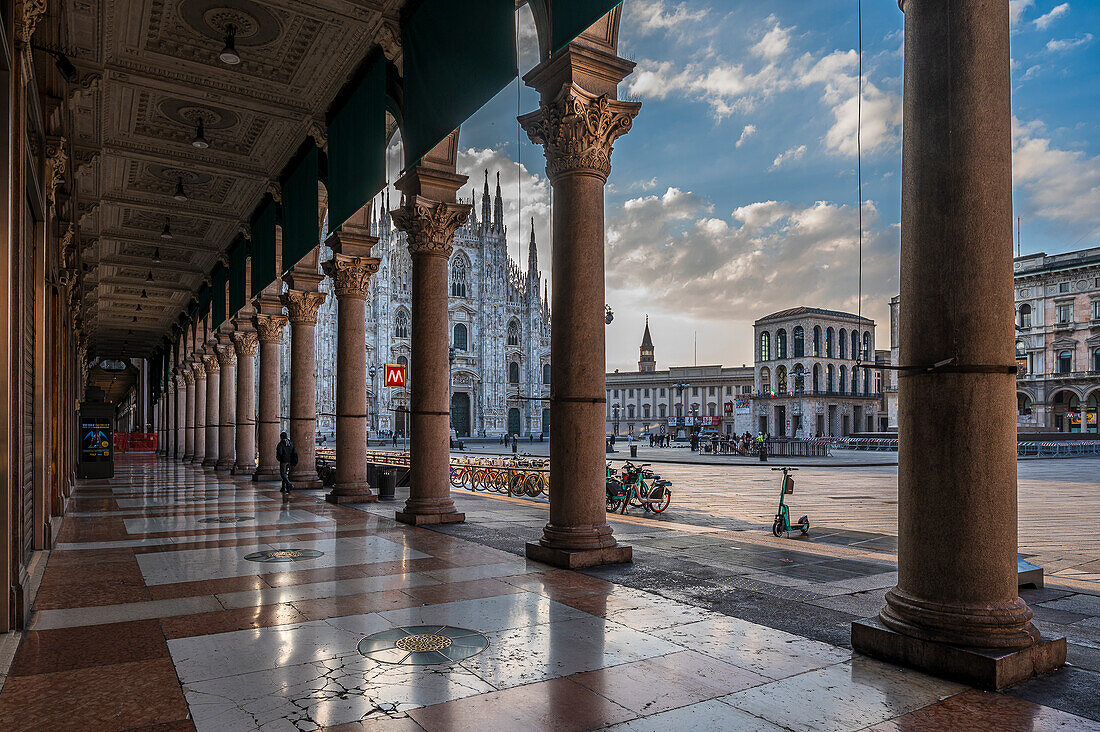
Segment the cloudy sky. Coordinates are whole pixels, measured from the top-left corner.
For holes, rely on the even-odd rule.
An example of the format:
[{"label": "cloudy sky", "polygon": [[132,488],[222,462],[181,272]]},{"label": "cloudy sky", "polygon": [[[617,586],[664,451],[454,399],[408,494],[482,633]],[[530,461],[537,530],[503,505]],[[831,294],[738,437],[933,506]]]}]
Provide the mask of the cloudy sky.
[{"label": "cloudy sky", "polygon": [[[888,343],[888,299],[898,291],[902,45],[902,12],[889,0],[863,1],[862,204],[857,194],[856,100],[858,71],[856,2],[786,0],[758,3],[725,0],[625,0],[619,53],[638,65],[620,88],[620,96],[644,103],[632,131],[616,144],[607,197],[607,299],[618,315],[608,330],[607,369],[635,369],[645,314],[649,314],[659,367],[688,364],[697,363],[750,363],[752,321],[776,310],[798,305],[857,310],[859,212],[863,221],[863,313],[877,320],[879,345]],[[1022,253],[1065,251],[1100,245],[1100,41],[1100,3],[1011,0],[1015,210],[1021,221]],[[534,216],[541,267],[548,269],[550,193],[541,151],[518,133],[515,115],[538,107],[534,91],[513,83],[463,126],[461,168],[480,192],[485,169],[501,173],[512,252],[526,267],[526,242]],[[535,62],[534,34],[526,7],[521,12],[521,69]]]}]

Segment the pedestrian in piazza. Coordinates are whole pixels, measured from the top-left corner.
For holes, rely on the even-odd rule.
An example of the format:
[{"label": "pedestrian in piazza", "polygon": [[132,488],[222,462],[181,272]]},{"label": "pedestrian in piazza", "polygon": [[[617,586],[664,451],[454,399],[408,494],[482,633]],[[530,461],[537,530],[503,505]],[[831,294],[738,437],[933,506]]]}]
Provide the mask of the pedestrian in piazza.
[{"label": "pedestrian in piazza", "polygon": [[283,493],[289,494],[293,487],[289,480],[289,472],[291,467],[297,465],[298,461],[298,455],[295,446],[285,431],[280,434],[280,441],[277,445],[276,450],[276,458],[280,465],[281,491]]}]

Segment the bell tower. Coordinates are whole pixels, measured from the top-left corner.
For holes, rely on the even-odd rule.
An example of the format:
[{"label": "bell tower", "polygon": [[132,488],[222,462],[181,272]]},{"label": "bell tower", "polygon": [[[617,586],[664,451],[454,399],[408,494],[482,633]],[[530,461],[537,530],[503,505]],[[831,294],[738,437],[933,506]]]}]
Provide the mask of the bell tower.
[{"label": "bell tower", "polygon": [[640,358],[638,364],[638,371],[644,373],[651,373],[655,371],[654,347],[650,332],[647,314],[645,328],[640,347]]}]

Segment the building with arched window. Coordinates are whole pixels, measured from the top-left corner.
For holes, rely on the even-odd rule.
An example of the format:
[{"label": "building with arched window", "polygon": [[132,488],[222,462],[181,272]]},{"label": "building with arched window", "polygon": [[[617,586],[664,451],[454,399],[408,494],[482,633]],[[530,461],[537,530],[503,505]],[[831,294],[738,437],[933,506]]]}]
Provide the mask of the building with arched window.
[{"label": "building with arched window", "polygon": [[[752,431],[765,432],[776,437],[838,436],[885,429],[885,410],[881,395],[873,386],[883,381],[873,378],[863,363],[875,365],[880,357],[874,350],[874,321],[848,313],[807,307],[797,307],[768,315],[754,323],[754,341],[756,345]],[[792,348],[787,348],[788,334],[792,334]],[[808,333],[810,342],[808,349],[805,343]]]},{"label": "building with arched window", "polygon": [[[451,425],[458,435],[494,437],[517,430],[521,436],[546,434],[548,427],[540,397],[548,396],[550,321],[548,298],[538,264],[533,225],[523,269],[509,253],[500,187],[492,197],[486,172],[480,207],[474,206],[468,222],[457,230],[449,263],[449,327],[453,357],[451,368]],[[372,254],[382,260],[378,272],[371,280],[366,312],[366,359],[376,373],[367,389],[372,431],[403,430],[403,424],[393,416],[403,397],[397,390],[382,387],[383,364],[409,361],[412,355],[411,284],[412,262],[404,233],[394,228],[388,215],[375,215],[371,233],[379,238]],[[336,298],[330,295],[322,306],[316,330],[318,361],[318,431],[327,438],[335,433],[335,369],[320,369],[326,354],[336,354]],[[379,202],[374,212],[391,210],[389,203]],[[321,260],[329,259],[329,251],[322,251]],[[288,338],[282,339],[289,359]]]}]

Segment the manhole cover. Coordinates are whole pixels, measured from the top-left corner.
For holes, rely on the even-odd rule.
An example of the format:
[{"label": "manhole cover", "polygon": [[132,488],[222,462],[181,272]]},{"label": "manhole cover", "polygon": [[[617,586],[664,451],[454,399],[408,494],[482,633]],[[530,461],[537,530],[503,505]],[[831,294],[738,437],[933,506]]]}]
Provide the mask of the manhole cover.
[{"label": "manhole cover", "polygon": [[385,663],[409,665],[429,665],[456,662],[480,653],[489,645],[488,639],[478,631],[450,626],[406,626],[375,633],[360,641],[357,648],[365,657]]},{"label": "manhole cover", "polygon": [[246,560],[258,562],[284,562],[299,561],[321,557],[324,553],[320,551],[308,549],[278,549],[274,550],[268,550],[252,553],[245,556]]},{"label": "manhole cover", "polygon": [[200,519],[198,523],[212,523],[227,524],[243,522],[253,520],[254,517],[248,516],[225,516],[221,517],[215,517]]}]

